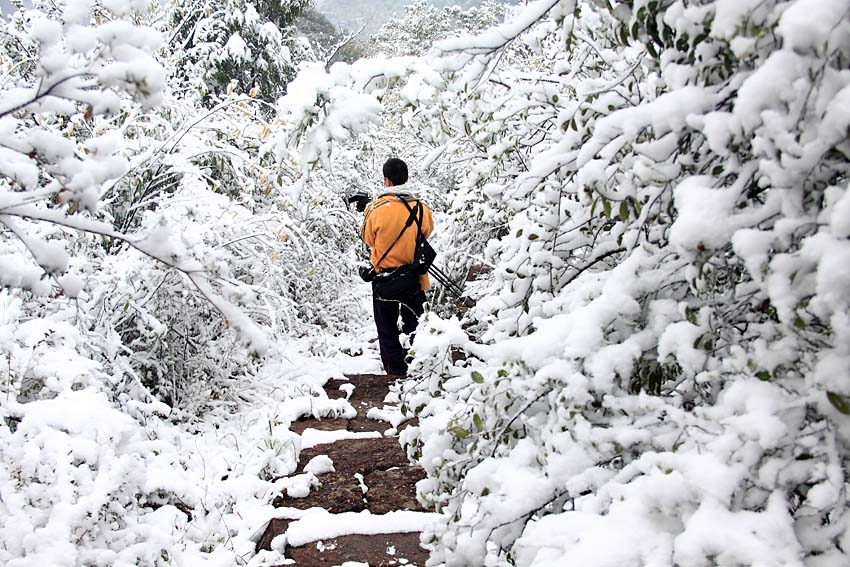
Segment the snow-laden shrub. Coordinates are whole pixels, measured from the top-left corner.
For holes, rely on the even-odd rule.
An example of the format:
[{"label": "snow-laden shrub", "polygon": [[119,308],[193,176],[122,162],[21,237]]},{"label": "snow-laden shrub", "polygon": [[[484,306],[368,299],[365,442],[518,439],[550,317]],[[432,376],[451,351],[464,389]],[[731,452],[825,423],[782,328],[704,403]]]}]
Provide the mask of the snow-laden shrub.
[{"label": "snow-laden shrub", "polygon": [[[78,325],[80,313],[73,304],[62,300],[46,301],[40,308],[5,291],[0,292],[0,350],[4,360],[0,393],[0,538],[4,543],[0,552],[0,562],[8,566],[53,565],[167,565],[178,537],[174,528],[185,526],[196,495],[166,487],[152,470],[169,471],[170,487],[178,486],[184,478],[175,447],[153,441],[153,437],[131,414],[143,422],[167,414],[168,408],[133,390],[133,384],[125,384],[119,373],[108,375],[92,355],[107,342],[96,333],[83,331]],[[111,396],[122,397],[133,391],[132,411],[115,403]]]},{"label": "snow-laden shrub", "polygon": [[[850,165],[847,63],[850,59],[848,5],[845,1],[745,2],[628,2],[533,2],[505,26],[478,36],[438,44],[445,90],[419,88],[415,113],[424,126],[444,117],[433,139],[467,155],[472,163],[455,205],[498,233],[483,253],[496,269],[476,294],[479,303],[462,321],[429,317],[416,339],[418,382],[405,393],[406,408],[419,414],[422,425],[405,436],[430,476],[420,487],[421,499],[446,513],[445,531],[434,532],[432,562],[450,565],[838,565],[846,562],[850,538],[847,500],[848,380],[848,303],[846,211]],[[427,76],[412,79],[433,86],[440,80]]]},{"label": "snow-laden shrub", "polygon": [[166,35],[164,50],[169,69],[169,81],[178,98],[201,101],[207,106],[212,106],[221,98],[234,92],[246,94],[250,92],[270,103],[283,94],[299,63],[313,57],[307,42],[295,36],[293,29],[296,19],[308,4],[307,0],[212,0],[204,2],[166,1],[159,23]]},{"label": "snow-laden shrub", "polygon": [[[51,314],[31,320],[16,297],[0,292],[0,342],[4,359],[3,378],[8,370],[12,379],[0,381],[0,541],[0,562],[11,567],[47,565],[83,566],[244,564],[256,545],[251,539],[263,521],[267,521],[276,490],[275,479],[295,471],[301,442],[288,428],[290,422],[304,415],[328,416],[349,415],[354,410],[343,400],[328,400],[316,387],[335,370],[300,354],[306,346],[275,347],[276,360],[260,367],[250,383],[240,383],[242,411],[235,418],[233,408],[222,404],[210,410],[208,423],[195,422],[190,430],[170,423],[171,409],[147,395],[119,356],[112,363],[98,363],[98,346],[107,341],[67,323],[76,315],[73,305],[51,302]],[[21,393],[22,377],[43,380],[42,399],[15,401]]]},{"label": "snow-laden shrub", "polygon": [[380,53],[388,56],[425,55],[437,41],[465,33],[478,32],[501,22],[505,12],[505,3],[488,0],[477,6],[463,8],[455,4],[438,8],[425,0],[415,0],[404,6],[404,12],[391,19],[369,38],[368,49],[373,53]]},{"label": "snow-laden shrub", "polygon": [[[277,125],[269,120],[269,105],[246,96],[227,97],[211,109],[196,108],[192,98],[178,99],[163,80],[162,69],[149,54],[161,44],[153,29],[131,25],[122,18],[146,19],[136,12],[109,11],[74,3],[15,13],[5,25],[3,57],[11,72],[3,84],[9,105],[1,109],[7,157],[1,176],[4,237],[0,237],[0,285],[55,299],[62,296],[77,301],[80,311],[74,322],[103,338],[93,340],[101,362],[111,365],[124,356],[122,370],[178,409],[192,415],[223,395],[235,378],[255,371],[248,354],[262,354],[276,335],[343,329],[362,316],[357,299],[338,294],[353,278],[354,230],[332,213],[313,207],[301,207],[280,196],[296,175],[275,161],[267,142]],[[51,311],[36,312],[49,302],[32,297],[26,308],[36,317]],[[35,382],[26,395],[40,397]],[[68,69],[56,65],[57,60],[73,63]],[[31,56],[42,66],[27,65]],[[159,110],[148,107],[163,100]]]},{"label": "snow-laden shrub", "polygon": [[105,397],[90,389],[67,391],[56,398],[24,404],[4,405],[4,418],[18,423],[13,431],[1,426],[2,449],[0,453],[0,488],[2,495],[0,529],[4,543],[0,556],[5,566],[44,565],[167,565],[175,543],[175,527],[186,524],[186,514],[172,505],[144,515],[140,510],[146,497],[153,496],[147,471],[142,465],[162,450],[144,438],[136,421],[112,407]]},{"label": "snow-laden shrub", "polygon": [[[262,106],[249,97],[232,97],[211,110],[194,110],[185,103],[173,103],[161,112],[168,120],[134,122],[135,137],[124,148],[134,167],[110,188],[103,211],[121,228],[149,235],[168,227],[168,239],[181,256],[195,263],[218,294],[262,326],[271,342],[277,337],[340,332],[360,324],[364,316],[356,294],[339,294],[339,290],[349,286],[355,273],[356,221],[330,187],[315,187],[306,206],[296,205],[282,195],[292,178],[285,165],[278,167],[266,148],[266,141],[274,127],[258,109]],[[223,320],[206,289],[198,289],[179,271],[145,257],[120,243],[106,243],[105,252],[90,248],[95,260],[87,290],[92,293],[91,303],[101,315],[93,325],[109,324],[130,352],[130,364],[143,378],[143,382],[177,409],[198,413],[209,401],[229,396],[226,391],[237,377],[255,372],[243,344],[245,337],[229,330],[230,316]]]}]

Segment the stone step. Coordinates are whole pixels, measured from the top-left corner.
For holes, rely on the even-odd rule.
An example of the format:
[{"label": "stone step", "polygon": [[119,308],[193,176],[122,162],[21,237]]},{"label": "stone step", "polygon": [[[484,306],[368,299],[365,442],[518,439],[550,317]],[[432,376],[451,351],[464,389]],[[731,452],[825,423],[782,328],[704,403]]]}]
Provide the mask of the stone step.
[{"label": "stone step", "polygon": [[383,432],[392,427],[386,422],[367,418],[368,411],[373,408],[384,408],[384,400],[389,392],[390,385],[396,378],[383,375],[350,375],[348,380],[331,380],[325,386],[325,390],[329,398],[334,399],[346,398],[347,392],[338,388],[342,385],[349,385],[355,387],[349,401],[357,412],[357,416],[352,419],[318,419],[311,417],[303,419],[291,424],[290,430],[301,435],[305,429],[310,428],[322,430],[332,430],[341,429],[356,432]]},{"label": "stone step", "polygon": [[367,505],[359,480],[351,474],[336,472],[319,475],[320,486],[311,490],[309,496],[302,498],[293,498],[284,494],[277,496],[271,504],[276,508],[285,507],[300,509],[307,509],[313,507],[319,507],[335,514],[346,512],[358,512],[366,509]]},{"label": "stone step", "polygon": [[[334,462],[335,472],[319,475],[320,484],[305,498],[292,498],[280,494],[273,502],[273,506],[301,509],[320,507],[333,514],[368,510],[373,514],[384,514],[398,510],[425,511],[416,500],[415,484],[426,476],[421,468],[410,464],[404,451],[394,436],[364,439],[347,439],[303,449],[295,475],[315,456],[326,455]],[[348,535],[287,549],[286,556],[298,567],[330,567],[349,562],[367,563],[371,567],[424,567],[429,553],[420,547],[418,532],[374,535]],[[354,432],[383,432],[392,427],[387,422],[365,418],[370,408],[384,408],[384,401],[396,377],[381,375],[350,375],[348,381],[333,380],[324,385],[328,396],[335,399],[346,397],[346,392],[338,387],[349,384],[355,387],[348,400],[358,413],[354,419],[304,419],[292,424],[291,431],[301,434],[309,428],[325,431],[344,430]],[[256,549],[268,549],[272,540],[287,530],[292,520],[277,519],[270,522]],[[402,424],[400,430],[416,421]]]},{"label": "stone step", "polygon": [[419,533],[404,533],[406,534],[360,535],[348,535],[287,550],[287,558],[294,560],[294,567],[328,567],[337,566],[347,562],[367,563],[371,567],[424,567],[429,554],[419,546]]},{"label": "stone step", "polygon": [[312,417],[294,422],[290,426],[290,430],[300,435],[308,428],[316,429],[325,431],[340,430],[345,430],[353,432],[377,432],[382,433],[391,428],[390,424],[384,421],[365,418],[365,414],[358,414],[354,419],[324,419],[320,420]]},{"label": "stone step", "polygon": [[[384,514],[396,510],[429,511],[420,505],[416,498],[416,483],[426,477],[425,472],[420,467],[409,466],[376,471],[364,476],[362,484],[359,478],[349,474],[336,472],[319,475],[320,486],[312,490],[309,496],[302,498],[293,498],[283,494],[277,496],[272,503],[275,508],[283,507],[301,509],[319,507],[335,514],[346,512],[358,512],[368,508],[373,514]],[[366,493],[362,492],[365,485]]]},{"label": "stone step", "polygon": [[384,514],[395,510],[428,511],[416,500],[416,483],[426,477],[425,471],[416,465],[385,470],[377,470],[364,476],[364,483],[367,488],[366,496],[367,508],[374,514]]},{"label": "stone step", "polygon": [[365,476],[375,471],[399,467],[407,467],[409,463],[408,459],[397,438],[391,437],[382,437],[378,438],[341,440],[333,443],[318,445],[305,449],[301,453],[296,473],[302,472],[305,465],[314,457],[320,455],[326,455],[333,461],[336,472],[350,474],[359,473]]},{"label": "stone step", "polygon": [[329,380],[324,387],[326,394],[331,398],[345,398],[347,393],[343,390],[339,390],[340,386],[353,385],[354,389],[349,401],[359,412],[360,408],[371,407],[382,407],[385,398],[389,392],[391,384],[395,383],[396,377],[383,375],[349,375],[347,380]]}]

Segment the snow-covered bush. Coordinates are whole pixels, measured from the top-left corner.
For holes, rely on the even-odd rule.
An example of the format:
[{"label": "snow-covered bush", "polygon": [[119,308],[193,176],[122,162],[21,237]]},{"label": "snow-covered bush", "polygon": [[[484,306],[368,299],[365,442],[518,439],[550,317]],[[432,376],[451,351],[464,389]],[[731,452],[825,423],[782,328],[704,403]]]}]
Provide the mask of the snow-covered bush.
[{"label": "snow-covered bush", "polygon": [[848,560],[847,452],[850,385],[847,344],[850,281],[844,275],[850,248],[845,231],[850,162],[847,64],[850,59],[850,7],[845,1],[735,2],[640,1],[623,3],[542,0],[530,3],[507,24],[479,36],[438,43],[444,89],[435,76],[413,76],[411,119],[431,128],[433,140],[470,162],[454,208],[470,218],[468,240],[483,232],[491,236],[481,259],[496,268],[475,294],[479,301],[462,322],[430,316],[416,340],[417,366],[423,378],[406,392],[407,408],[420,416],[421,426],[406,433],[410,448],[430,473],[420,496],[447,514],[446,532],[434,532],[432,562],[450,565],[840,565]]},{"label": "snow-covered bush", "polygon": [[[354,273],[351,250],[357,246],[355,222],[328,190],[316,192],[310,206],[300,207],[282,195],[295,176],[269,152],[269,135],[275,125],[263,117],[264,104],[247,97],[232,97],[209,111],[175,103],[166,110],[175,126],[161,120],[154,123],[155,129],[137,123],[138,136],[124,148],[132,157],[133,168],[110,189],[105,209],[119,227],[146,232],[160,225],[168,226],[190,257],[200,265],[222,295],[239,306],[274,337],[345,329],[362,316],[355,296],[338,297],[338,290],[348,286]],[[253,373],[253,366],[245,360],[242,347],[205,298],[187,288],[180,275],[119,246],[111,246],[108,257],[99,258],[100,272],[108,275],[90,286],[99,292],[95,304],[107,306],[110,324],[133,353],[134,366],[156,391],[191,402],[175,407],[202,409],[211,396],[218,398],[235,377]],[[196,395],[199,387],[206,395]]]},{"label": "snow-covered bush", "polygon": [[464,9],[457,5],[450,5],[439,9],[426,0],[415,0],[404,7],[404,13],[390,20],[371,36],[368,45],[370,51],[390,56],[425,55],[437,41],[465,33],[478,32],[500,23],[504,17],[505,9],[504,3],[491,0],[483,2],[481,6]]},{"label": "snow-covered bush", "polygon": [[[4,231],[22,246],[17,250],[9,249],[4,237],[0,285],[46,295],[51,287],[41,274],[51,277],[73,297],[79,284],[67,275],[68,261],[62,240],[44,238],[36,234],[37,224],[26,219],[60,222],[74,229],[89,221],[82,214],[96,211],[101,186],[119,177],[127,167],[125,161],[115,155],[124,137],[119,125],[104,121],[97,130],[93,128],[96,116],[118,113],[124,103],[140,108],[154,104],[161,98],[162,70],[150,54],[159,44],[159,35],[152,29],[133,25],[119,18],[90,26],[88,7],[71,3],[65,9],[61,23],[36,10],[16,12],[4,23],[3,67],[9,70],[4,77],[0,118],[3,157],[0,172],[0,207]],[[128,100],[127,95],[133,95],[139,103]]]},{"label": "snow-covered bush", "polygon": [[[345,401],[321,397],[316,389],[331,369],[299,354],[305,347],[275,348],[281,362],[268,364],[240,394],[241,413],[235,419],[232,406],[222,405],[210,412],[208,424],[196,422],[191,430],[170,423],[170,408],[142,395],[134,384],[133,371],[122,372],[120,363],[100,365],[82,354],[97,337],[57,318],[30,319],[20,300],[0,291],[0,342],[13,382],[0,382],[0,541],[0,562],[11,567],[54,565],[111,567],[216,564],[244,564],[255,548],[251,537],[270,512],[276,477],[294,472],[300,447],[298,437],[287,430],[290,422],[303,415],[330,416],[354,411]],[[19,403],[6,387],[17,388],[20,374],[47,381],[52,388],[64,387],[55,397]],[[32,355],[26,367],[19,366],[19,353]],[[65,309],[63,315],[72,320],[74,309]]]},{"label": "snow-covered bush", "polygon": [[[0,319],[0,563],[21,567],[39,565],[102,565],[233,564],[253,552],[254,507],[262,507],[275,477],[295,470],[298,438],[286,431],[289,422],[312,410],[323,416],[351,410],[344,402],[324,400],[314,386],[335,372],[312,366],[302,353],[323,342],[306,340],[294,348],[296,336],[345,330],[361,314],[357,294],[337,298],[353,277],[354,228],[312,202],[302,207],[284,194],[299,173],[275,157],[269,135],[276,128],[269,105],[248,96],[226,96],[213,108],[199,108],[197,99],[177,97],[154,54],[172,65],[156,31],[142,23],[159,20],[159,8],[146,2],[36,2],[0,23]],[[257,405],[250,418],[228,423],[231,412],[247,403]],[[215,425],[205,426],[196,419],[203,411],[214,415]]]},{"label": "snow-covered bush", "polygon": [[182,98],[198,99],[213,104],[221,97],[232,92],[253,93],[270,103],[283,94],[299,63],[310,57],[309,46],[292,33],[295,20],[308,4],[308,0],[192,0],[187,2],[172,1],[167,4],[162,22],[168,35],[165,49],[169,63],[169,77],[175,92]]},{"label": "snow-covered bush", "polygon": [[[179,409],[193,415],[222,394],[235,378],[254,372],[245,350],[262,354],[271,335],[344,329],[362,315],[355,297],[336,297],[353,275],[354,222],[338,217],[343,207],[320,190],[315,199],[334,202],[333,208],[301,207],[281,196],[299,175],[271,153],[270,134],[277,129],[271,105],[247,96],[227,96],[211,109],[198,108],[194,97],[180,98],[149,53],[160,45],[157,32],[122,21],[121,8],[115,13],[74,4],[13,13],[5,27],[3,56],[7,66],[6,153],[2,220],[11,238],[0,240],[3,286],[24,289],[41,296],[61,293],[79,303],[78,323],[109,339],[87,353],[102,362],[113,364],[116,350],[141,383]],[[142,13],[126,12],[141,21],[149,17],[146,4]],[[166,69],[176,63],[166,49]],[[70,89],[73,81],[85,81],[83,89]],[[94,30],[84,27],[96,20],[104,23]]]},{"label": "snow-covered bush", "polygon": [[[146,328],[161,330],[139,305],[158,305],[167,291],[178,293],[169,308],[192,326],[222,325],[221,314],[253,352],[262,353],[267,347],[267,337],[236,304],[253,305],[238,279],[227,283],[222,276],[223,253],[205,255],[198,245],[203,237],[174,226],[184,220],[172,214],[172,222],[156,211],[164,198],[177,192],[183,175],[204,176],[198,169],[201,157],[221,151],[223,145],[208,141],[202,150],[190,145],[196,156],[175,151],[194,124],[175,129],[162,117],[151,108],[165,98],[162,68],[150,54],[159,47],[160,35],[150,28],[130,23],[131,18],[142,19],[149,6],[122,5],[89,13],[89,3],[72,3],[62,6],[49,5],[43,10],[20,10],[3,22],[7,48],[2,52],[9,71],[4,82],[4,106],[0,113],[4,158],[0,180],[0,221],[6,231],[0,243],[1,286],[33,294],[29,308],[35,317],[52,314],[37,297],[62,295],[85,308],[75,320],[106,338],[108,329],[127,341],[122,348],[135,349]],[[168,340],[169,359],[153,348],[144,352],[161,366],[185,370],[187,348],[176,351],[178,340]],[[134,281],[118,268],[129,257],[137,258]],[[117,347],[100,343],[85,354],[96,357]],[[168,381],[174,381],[187,372],[170,372]],[[26,395],[33,399],[39,395],[30,387]],[[197,310],[186,310],[187,303],[197,305]],[[226,332],[217,335],[236,340]]]}]

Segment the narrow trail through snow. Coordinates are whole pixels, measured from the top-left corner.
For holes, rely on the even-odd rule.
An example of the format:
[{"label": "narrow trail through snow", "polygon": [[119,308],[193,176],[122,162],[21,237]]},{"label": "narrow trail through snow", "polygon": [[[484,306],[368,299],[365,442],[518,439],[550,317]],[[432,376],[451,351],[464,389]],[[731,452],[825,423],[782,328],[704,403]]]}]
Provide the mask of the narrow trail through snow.
[{"label": "narrow trail through snow", "polygon": [[[415,496],[415,483],[426,476],[419,467],[411,465],[398,441],[398,430],[381,418],[397,413],[396,408],[384,404],[393,378],[382,375],[350,375],[347,381],[333,380],[324,386],[329,398],[347,398],[358,413],[353,419],[305,419],[293,424],[291,430],[302,435],[302,449],[297,470],[281,483],[292,481],[292,486],[273,501],[278,512],[257,544],[257,550],[279,548],[282,537],[286,542],[286,557],[294,561],[294,567],[328,567],[354,562],[374,567],[424,567],[428,554],[419,544],[419,533],[435,519],[436,515],[427,513],[418,503]],[[297,480],[306,474],[316,474],[318,481],[307,484],[311,489],[299,492]],[[413,422],[398,424],[399,431]]]}]

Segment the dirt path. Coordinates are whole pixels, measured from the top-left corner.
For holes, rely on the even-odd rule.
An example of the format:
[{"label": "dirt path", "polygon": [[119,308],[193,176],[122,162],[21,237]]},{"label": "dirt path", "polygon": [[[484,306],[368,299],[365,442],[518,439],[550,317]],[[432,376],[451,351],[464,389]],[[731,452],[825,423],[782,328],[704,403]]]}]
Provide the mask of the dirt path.
[{"label": "dirt path", "polygon": [[[327,420],[305,419],[292,425],[292,430],[305,436],[314,433],[307,430],[330,431],[344,431],[380,435],[376,437],[341,440],[304,449],[300,455],[299,466],[294,474],[302,473],[305,466],[314,457],[326,454],[333,462],[334,471],[319,475],[320,485],[303,498],[293,498],[284,494],[274,499],[274,506],[303,510],[320,507],[334,515],[367,510],[373,514],[381,515],[396,511],[425,511],[415,499],[415,483],[426,476],[419,467],[411,466],[395,435],[383,433],[393,427],[389,423],[365,417],[371,408],[383,408],[392,378],[381,375],[356,375],[348,377],[350,381],[331,381],[324,387],[330,398],[345,397],[349,384],[355,386],[349,400],[357,412],[356,418]],[[351,534],[286,549],[286,557],[295,561],[294,567],[330,567],[349,562],[365,563],[372,567],[424,567],[428,554],[419,545],[419,532],[366,535]],[[269,549],[273,539],[287,531],[292,520],[280,519],[271,521],[256,549]]]}]

